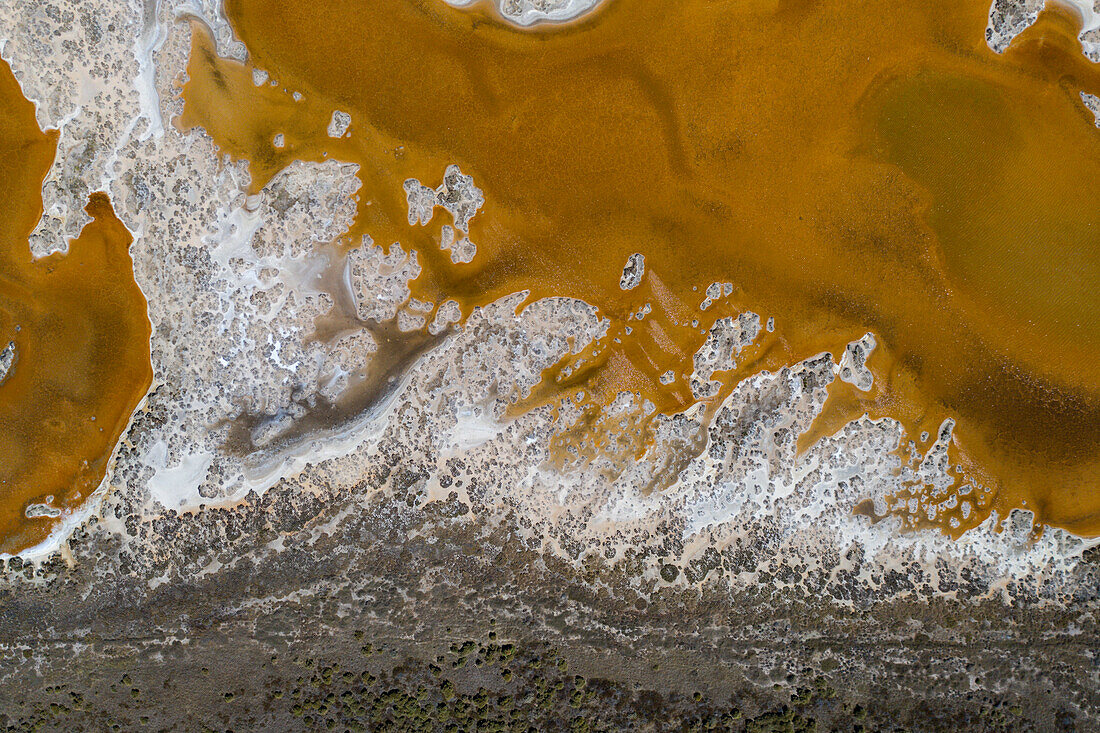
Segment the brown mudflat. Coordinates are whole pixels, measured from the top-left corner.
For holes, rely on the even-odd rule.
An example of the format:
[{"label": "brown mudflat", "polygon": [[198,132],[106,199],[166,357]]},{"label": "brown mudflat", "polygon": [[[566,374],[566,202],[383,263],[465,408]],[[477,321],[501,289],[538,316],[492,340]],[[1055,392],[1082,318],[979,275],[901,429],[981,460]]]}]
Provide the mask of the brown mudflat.
[{"label": "brown mudflat", "polygon": [[62,253],[35,260],[27,240],[42,213],[41,187],[55,155],[58,132],[39,130],[33,105],[25,99],[8,65],[0,61],[0,201],[5,202],[0,217],[0,351],[8,350],[7,368],[0,380],[0,552],[16,552],[43,541],[66,512],[79,508],[102,483],[113,449],[151,383],[150,332],[146,300],[135,282],[128,249],[133,237],[116,216],[105,193],[93,193],[85,210],[93,219]]},{"label": "brown mudflat", "polygon": [[[895,418],[922,450],[948,418],[956,422],[950,451],[963,470],[950,490],[912,485],[889,508],[911,526],[936,525],[955,537],[989,516],[1023,506],[1040,522],[1087,535],[1100,534],[1100,210],[1087,198],[1100,178],[1100,135],[1079,92],[1100,93],[1100,71],[1081,54],[1079,16],[1069,6],[1053,5],[1000,56],[984,43],[989,2],[715,0],[608,0],[595,14],[563,26],[516,30],[482,7],[458,11],[438,0],[226,1],[226,13],[250,54],[247,65],[217,57],[206,29],[196,25],[181,127],[203,126],[225,152],[250,161],[255,191],[292,160],[339,158],[360,164],[359,215],[343,246],[356,246],[363,236],[416,249],[424,271],[411,285],[414,297],[436,304],[455,299],[464,313],[513,292],[581,298],[612,320],[607,338],[550,370],[522,408],[583,392],[584,424],[562,433],[578,455],[602,444],[601,408],[624,390],[670,414],[691,405],[692,357],[716,319],[750,309],[775,323],[723,379],[719,398],[752,373],[775,370],[874,333],[879,345],[869,362],[875,385],[866,393],[838,380],[803,448],[863,415]],[[410,226],[402,183],[411,177],[433,186],[454,163],[484,190],[485,204],[468,229],[479,250],[473,263],[455,265],[440,245],[445,217]],[[645,276],[634,290],[619,287],[624,264],[635,251],[645,255]],[[334,109],[351,114],[349,134],[335,140],[325,132]],[[732,283],[732,293],[703,309],[704,291],[711,282]],[[272,81],[254,85],[252,68],[269,71]]]}]

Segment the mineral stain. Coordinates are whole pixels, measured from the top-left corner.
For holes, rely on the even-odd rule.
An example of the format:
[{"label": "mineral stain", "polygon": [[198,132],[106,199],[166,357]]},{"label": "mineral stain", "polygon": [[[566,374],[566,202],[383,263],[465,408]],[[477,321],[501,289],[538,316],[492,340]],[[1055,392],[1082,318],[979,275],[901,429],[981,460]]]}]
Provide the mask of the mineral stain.
[{"label": "mineral stain", "polygon": [[[415,298],[435,304],[454,299],[464,313],[514,292],[584,299],[612,321],[607,337],[551,369],[521,408],[581,393],[584,424],[563,434],[574,455],[599,448],[604,407],[625,390],[667,415],[697,402],[688,383],[694,354],[717,319],[750,310],[773,323],[727,374],[710,408],[748,375],[787,366],[874,333],[879,345],[867,363],[875,382],[868,392],[836,380],[822,416],[802,439],[803,448],[863,415],[897,419],[912,442],[925,449],[947,419],[954,421],[951,456],[963,469],[946,493],[915,483],[888,507],[912,526],[936,525],[955,537],[996,512],[1031,509],[1039,523],[1100,535],[1100,295],[1100,211],[1087,201],[1100,176],[1100,135],[1079,93],[1100,94],[1100,69],[1083,57],[1077,10],[1054,3],[1000,55],[985,45],[988,2],[726,0],[609,0],[595,13],[567,25],[520,30],[499,19],[487,5],[458,10],[438,0],[335,0],[323,3],[226,0],[226,15],[251,56],[245,65],[219,57],[205,28],[196,25],[180,127],[203,126],[227,154],[250,161],[254,192],[291,161],[336,158],[358,162],[363,183],[356,222],[340,246],[357,247],[363,236],[415,249],[424,271],[410,285]],[[479,252],[472,263],[455,265],[441,248],[441,223],[410,225],[402,182],[435,180],[454,163],[484,190],[485,204],[468,228]],[[638,288],[620,288],[623,267],[634,252],[645,256],[645,273]],[[337,139],[325,132],[334,109],[351,114],[351,128]],[[713,282],[733,284],[703,309],[703,291]],[[265,69],[274,81],[255,85],[252,69]],[[651,414],[640,414],[642,445]]]},{"label": "mineral stain", "polygon": [[102,483],[112,451],[151,383],[150,332],[146,300],[135,282],[128,248],[133,238],[116,216],[105,193],[93,193],[85,210],[93,219],[63,253],[35,260],[27,240],[42,213],[41,186],[55,155],[58,131],[38,128],[34,111],[7,64],[0,61],[0,201],[5,202],[0,217],[0,349],[8,355],[0,382],[0,552],[14,553],[41,542],[68,511],[79,508]]}]

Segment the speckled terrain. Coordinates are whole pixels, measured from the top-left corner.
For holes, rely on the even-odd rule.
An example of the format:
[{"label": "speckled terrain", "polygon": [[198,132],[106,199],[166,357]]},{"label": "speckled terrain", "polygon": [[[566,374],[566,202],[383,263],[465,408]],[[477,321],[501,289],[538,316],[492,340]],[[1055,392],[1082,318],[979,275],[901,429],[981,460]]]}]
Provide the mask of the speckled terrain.
[{"label": "speckled terrain", "polygon": [[[72,533],[6,562],[0,593],[0,721],[17,730],[564,730],[1091,730],[1098,725],[1100,562],[1092,543],[1053,529],[1030,541],[1028,516],[1017,512],[1000,535],[987,523],[955,542],[933,532],[902,533],[892,519],[873,525],[850,510],[862,496],[885,496],[897,486],[896,423],[859,421],[795,461],[795,439],[821,408],[834,363],[823,357],[743,384],[719,411],[703,453],[695,455],[692,411],[658,422],[658,449],[627,469],[601,461],[558,469],[547,464],[555,426],[547,409],[508,419],[503,394],[529,388],[566,350],[578,351],[606,327],[583,302],[547,299],[515,315],[520,296],[484,308],[417,359],[384,399],[326,429],[242,458],[227,449],[221,422],[244,411],[292,420],[313,396],[338,394],[350,373],[368,367],[378,346],[364,331],[330,345],[311,339],[314,318],[330,309],[325,244],[349,226],[358,181],[346,163],[294,164],[258,195],[247,196],[245,166],[220,160],[207,135],[174,127],[194,16],[210,24],[222,55],[244,56],[212,2],[29,2],[1,0],[1,51],[37,108],[40,126],[61,128],[58,156],[43,188],[45,214],[31,243],[40,254],[81,230],[88,193],[105,189],[134,238],[135,277],[149,300],[155,385],[118,451],[101,504],[67,522]],[[346,274],[358,318],[416,325],[416,304],[399,309],[418,266],[415,254],[368,245],[351,253]],[[696,360],[697,391],[763,326],[748,314],[720,322]],[[1031,1],[994,7],[988,42],[999,49],[1039,11]],[[921,468],[930,482],[946,476],[943,453],[932,451]],[[852,347],[845,363],[858,382],[862,347]],[[665,474],[680,477],[667,491],[645,491]]]}]

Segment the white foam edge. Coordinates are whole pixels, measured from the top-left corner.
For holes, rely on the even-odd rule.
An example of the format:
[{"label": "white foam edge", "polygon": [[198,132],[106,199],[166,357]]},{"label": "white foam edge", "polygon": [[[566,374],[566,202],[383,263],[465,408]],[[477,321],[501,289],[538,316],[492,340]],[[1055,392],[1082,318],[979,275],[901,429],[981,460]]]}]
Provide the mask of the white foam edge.
[{"label": "white foam edge", "polygon": [[[500,18],[513,25],[525,28],[541,23],[566,23],[595,10],[605,0],[568,0],[562,7],[548,11],[544,11],[529,7],[517,16],[505,14],[501,7],[503,0],[493,0],[493,4]],[[460,9],[474,5],[478,0],[444,0],[447,4]]]}]

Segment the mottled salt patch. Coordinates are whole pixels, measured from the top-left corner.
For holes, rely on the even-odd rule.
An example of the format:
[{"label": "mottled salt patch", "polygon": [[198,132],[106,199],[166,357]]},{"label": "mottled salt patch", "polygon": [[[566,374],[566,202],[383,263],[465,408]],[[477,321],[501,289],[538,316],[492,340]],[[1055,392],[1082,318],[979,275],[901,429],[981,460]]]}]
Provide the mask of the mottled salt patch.
[{"label": "mottled salt patch", "polygon": [[335,138],[343,137],[346,134],[351,122],[351,118],[349,114],[342,111],[337,110],[332,113],[332,117],[329,125],[327,129],[328,136]]},{"label": "mottled salt patch", "polygon": [[874,379],[873,374],[866,366],[866,361],[877,345],[876,339],[873,334],[867,333],[862,338],[847,345],[839,365],[839,378],[863,391],[867,391],[872,388]]},{"label": "mottled salt patch", "polygon": [[477,250],[476,245],[467,237],[455,238],[455,228],[449,225],[442,225],[441,232],[440,248],[445,251],[449,251],[453,264],[465,264],[473,261]]},{"label": "mottled salt patch", "polygon": [[[728,317],[717,320],[710,330],[704,343],[693,356],[694,369],[690,379],[693,394],[700,399],[718,394],[719,383],[711,379],[716,373],[734,368],[737,357],[745,347],[752,343],[758,336],[761,330],[761,322],[759,316],[751,312],[742,314],[736,318]],[[720,290],[728,296],[732,288]]]},{"label": "mottled salt patch", "polygon": [[641,283],[645,270],[645,259],[643,254],[639,253],[634,253],[629,256],[620,279],[620,288],[624,290],[630,290],[635,288]]},{"label": "mottled salt patch", "polygon": [[485,202],[483,193],[473,182],[473,177],[463,174],[457,165],[451,164],[445,170],[442,183],[436,189],[432,189],[413,178],[408,179],[402,183],[406,194],[408,209],[408,224],[428,224],[433,219],[435,207],[442,207],[452,215],[454,228],[466,234],[469,222]]},{"label": "mottled salt patch", "polygon": [[16,353],[15,343],[10,341],[0,352],[0,384],[4,383],[15,361]]},{"label": "mottled salt patch", "polygon": [[406,193],[408,212],[408,221],[409,225],[427,224],[432,218],[436,202],[435,191],[429,187],[425,186],[415,179],[408,179],[402,184]]},{"label": "mottled salt patch", "polygon": [[1085,106],[1092,112],[1096,126],[1100,127],[1100,97],[1085,92],[1081,92],[1080,95]]}]

